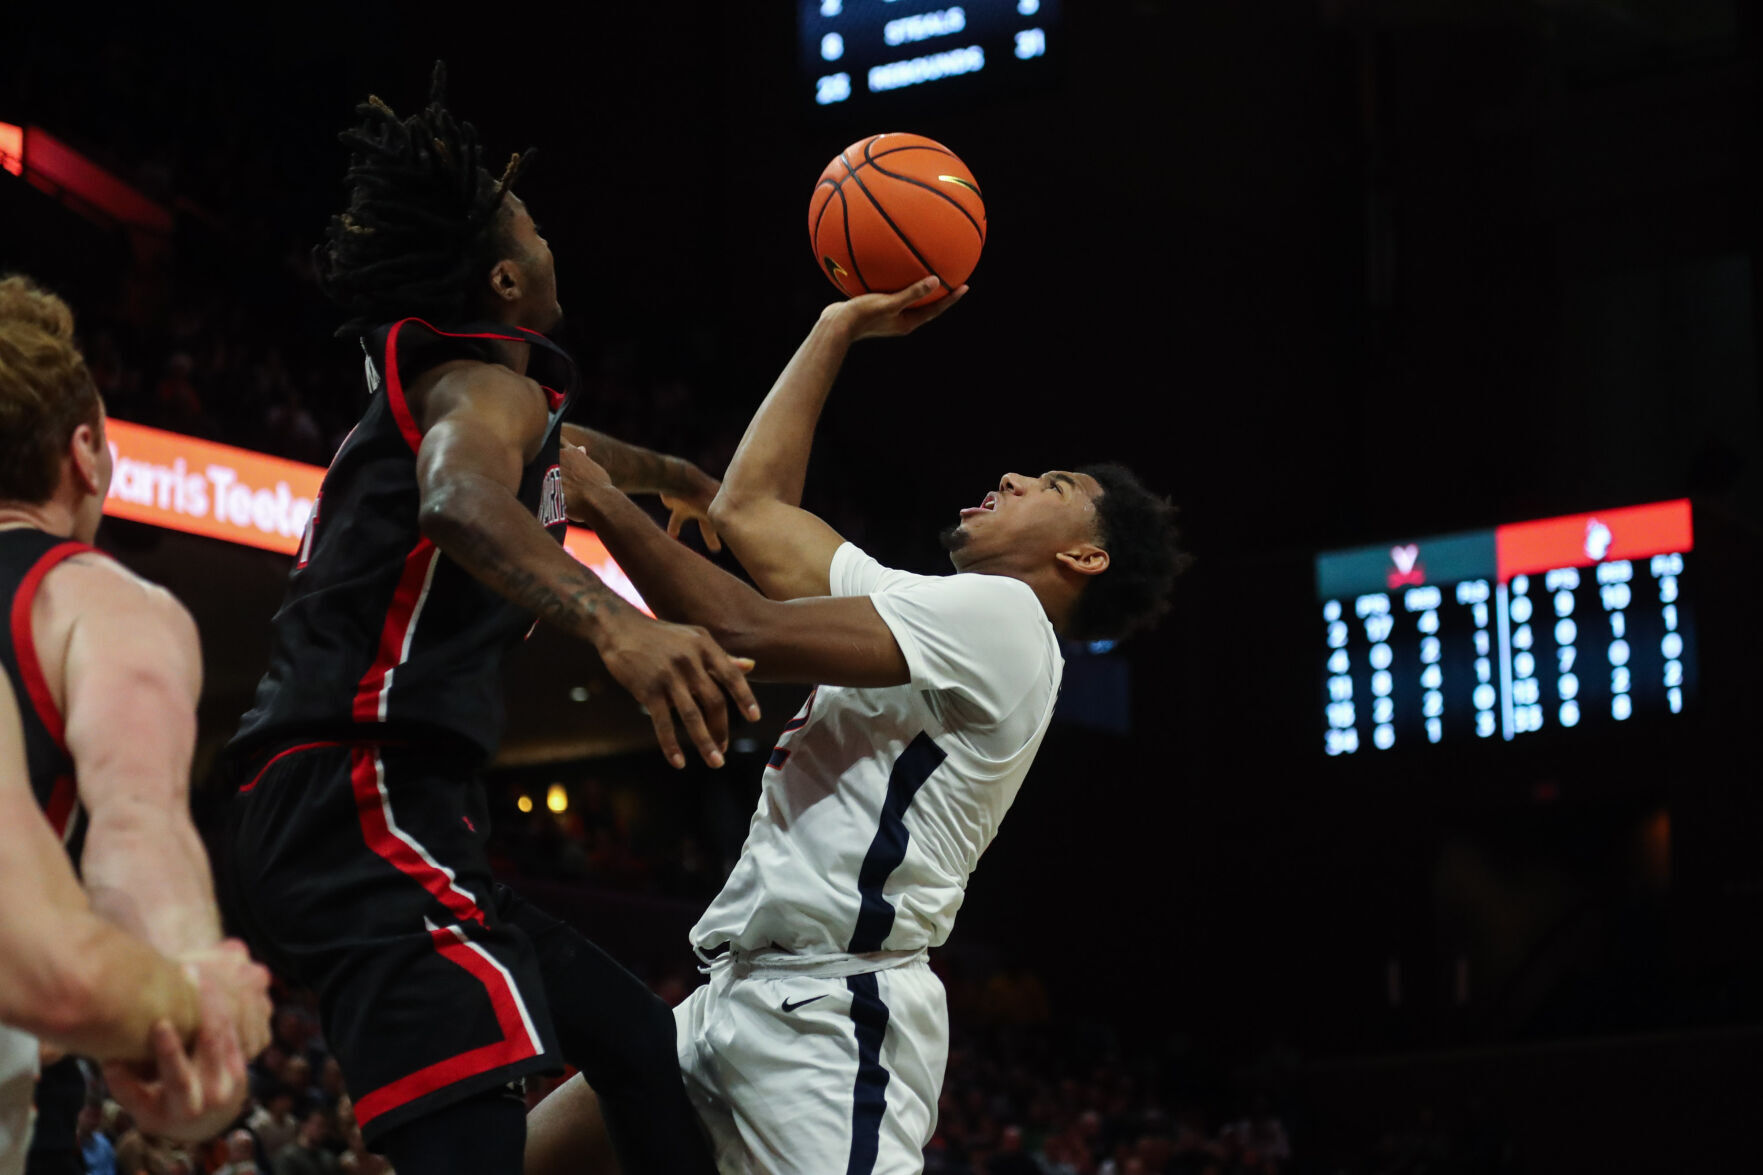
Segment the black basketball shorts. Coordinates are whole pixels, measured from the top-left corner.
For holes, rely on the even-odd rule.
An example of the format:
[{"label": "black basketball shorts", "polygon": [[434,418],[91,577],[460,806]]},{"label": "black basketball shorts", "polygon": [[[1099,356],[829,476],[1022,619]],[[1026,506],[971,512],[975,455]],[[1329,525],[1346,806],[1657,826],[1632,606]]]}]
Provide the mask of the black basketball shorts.
[{"label": "black basketball shorts", "polygon": [[364,1136],[370,1143],[387,1130],[529,1073],[562,1071],[535,945],[504,913],[508,892],[493,884],[483,844],[488,828],[481,785],[455,756],[372,743],[313,742],[278,748],[243,760],[230,770],[236,790],[217,862],[222,902],[229,922],[259,958],[288,980],[317,990],[325,1039],[338,1059]]}]

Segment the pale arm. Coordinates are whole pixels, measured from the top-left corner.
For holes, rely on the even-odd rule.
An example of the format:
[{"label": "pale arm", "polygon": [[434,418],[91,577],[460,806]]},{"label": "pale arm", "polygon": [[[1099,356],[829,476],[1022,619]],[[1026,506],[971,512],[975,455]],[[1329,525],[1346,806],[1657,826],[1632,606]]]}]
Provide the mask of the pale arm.
[{"label": "pale arm", "polygon": [[47,577],[37,602],[39,632],[65,633],[64,681],[67,746],[77,766],[80,798],[90,818],[81,870],[94,910],[173,957],[215,946],[221,935],[209,861],[190,815],[189,774],[195,735],[195,706],[201,687],[200,647],[194,623],[177,600],[106,559],[80,556],[62,563]]},{"label": "pale arm", "polygon": [[155,1024],[166,1020],[181,1039],[193,1036],[199,1022],[196,991],[178,966],[97,915],[81,887],[63,847],[52,831],[29,788],[15,703],[9,681],[0,673],[0,838],[0,893],[8,894],[6,910],[0,914],[0,1019],[63,1049],[106,1059],[149,1061],[156,1056],[153,1038]]}]

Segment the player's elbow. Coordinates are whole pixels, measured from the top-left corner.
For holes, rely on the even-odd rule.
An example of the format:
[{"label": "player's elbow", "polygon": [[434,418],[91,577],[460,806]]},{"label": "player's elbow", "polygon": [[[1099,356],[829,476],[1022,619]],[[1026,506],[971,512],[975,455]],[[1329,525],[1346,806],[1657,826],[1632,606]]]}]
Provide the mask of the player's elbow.
[{"label": "player's elbow", "polygon": [[733,489],[725,482],[708,507],[708,513],[712,523],[722,534],[737,529],[750,518],[757,501],[752,495]]},{"label": "player's elbow", "polygon": [[423,497],[418,512],[418,524],[423,535],[442,550],[473,532],[478,512],[473,508],[472,495],[461,486],[449,484],[431,488]]}]

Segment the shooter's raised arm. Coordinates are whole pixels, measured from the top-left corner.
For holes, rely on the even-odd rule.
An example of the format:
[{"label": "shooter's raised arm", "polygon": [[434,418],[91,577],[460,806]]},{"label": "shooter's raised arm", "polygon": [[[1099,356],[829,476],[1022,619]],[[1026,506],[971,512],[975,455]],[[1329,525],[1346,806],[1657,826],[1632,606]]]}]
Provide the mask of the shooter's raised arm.
[{"label": "shooter's raised arm", "polygon": [[749,424],[709,512],[720,535],[766,595],[779,600],[828,594],[830,561],[843,540],[829,525],[800,506],[812,440],[824,404],[851,344],[863,338],[906,334],[946,311],[963,297],[966,286],[923,309],[909,308],[937,287],[933,276],[895,294],[868,294],[828,306],[779,377]]}]

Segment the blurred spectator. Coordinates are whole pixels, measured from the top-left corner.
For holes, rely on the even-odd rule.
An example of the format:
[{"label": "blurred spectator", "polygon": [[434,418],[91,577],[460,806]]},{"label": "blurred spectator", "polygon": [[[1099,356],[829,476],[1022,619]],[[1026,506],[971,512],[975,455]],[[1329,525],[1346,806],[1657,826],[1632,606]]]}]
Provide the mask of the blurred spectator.
[{"label": "blurred spectator", "polygon": [[1283,1123],[1271,1111],[1265,1095],[1257,1094],[1251,1114],[1226,1127],[1222,1135],[1235,1151],[1238,1165],[1245,1171],[1275,1175],[1282,1171],[1292,1155]]},{"label": "blurred spectator", "polygon": [[[244,1125],[256,1138],[264,1155],[273,1156],[294,1140],[301,1123],[294,1111],[298,1100],[294,1090],[284,1083],[273,1087],[267,1100],[250,1113]],[[304,1058],[291,1058],[286,1065],[299,1061],[304,1065]]]},{"label": "blurred spectator", "polygon": [[76,1140],[88,1175],[117,1175],[116,1153],[113,1144],[103,1131],[104,1110],[102,1099],[89,1097],[79,1113]]},{"label": "blurred spectator", "polygon": [[327,1146],[330,1140],[330,1124],[326,1114],[321,1110],[313,1110],[305,1115],[294,1140],[276,1152],[273,1161],[273,1175],[331,1175],[339,1170],[337,1160]]},{"label": "blurred spectator", "polygon": [[256,1158],[257,1141],[250,1130],[241,1128],[230,1133],[227,1138],[227,1162],[215,1171],[213,1175],[266,1175]]},{"label": "blurred spectator", "polygon": [[988,1175],[1044,1175],[1042,1168],[1024,1150],[1022,1128],[1012,1124],[1004,1129],[1000,1138],[996,1154],[987,1166]]}]

